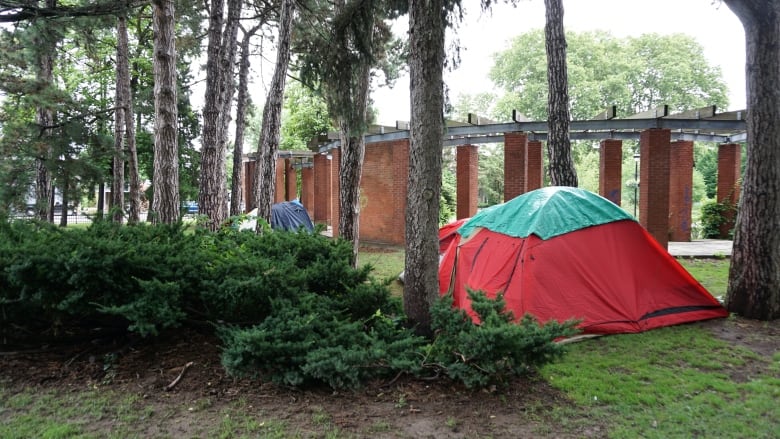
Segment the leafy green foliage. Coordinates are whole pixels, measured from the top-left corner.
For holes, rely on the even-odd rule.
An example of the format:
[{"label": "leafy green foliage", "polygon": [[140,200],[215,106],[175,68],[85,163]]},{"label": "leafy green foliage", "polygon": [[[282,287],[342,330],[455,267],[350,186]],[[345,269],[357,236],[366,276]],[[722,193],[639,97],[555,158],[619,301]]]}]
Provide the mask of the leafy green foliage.
[{"label": "leafy green foliage", "polygon": [[308,142],[320,134],[326,133],[332,129],[327,107],[324,100],[299,82],[292,81],[285,89],[285,96],[282,115],[280,149],[299,151],[308,149]]},{"label": "leafy green foliage", "polygon": [[[608,106],[616,105],[620,115],[629,115],[665,104],[669,105],[672,112],[714,105],[724,109],[727,105],[726,88],[719,68],[710,65],[704,56],[702,46],[691,37],[679,34],[673,35],[648,34],[637,37],[617,38],[606,31],[592,32],[567,32],[567,53],[572,117],[576,120],[589,119]],[[510,47],[497,55],[490,76],[494,83],[506,92],[495,104],[492,117],[504,121],[514,108],[534,120],[546,120],[547,84],[547,65],[543,30],[539,29],[525,33],[515,38]],[[485,109],[492,106],[481,104]]]},{"label": "leafy green foliage", "polygon": [[448,169],[444,169],[442,175],[442,184],[440,200],[439,223],[441,225],[449,223],[454,219],[456,212],[457,201],[456,178],[454,173]]},{"label": "leafy green foliage", "polygon": [[426,363],[435,365],[451,378],[462,382],[468,387],[483,387],[493,383],[506,383],[510,377],[528,373],[532,369],[552,361],[563,353],[563,346],[553,342],[556,338],[572,336],[578,332],[575,321],[560,322],[552,321],[542,325],[530,315],[525,315],[517,322],[511,312],[506,311],[503,296],[498,295],[494,301],[486,297],[484,293],[469,291],[472,308],[480,320],[476,325],[464,310],[452,308],[452,295],[443,296],[432,308],[431,313],[436,337],[427,352]]},{"label": "leafy green foliage", "polygon": [[[729,213],[733,219],[736,214],[736,207],[727,201],[720,203],[713,200],[702,205],[701,210],[702,233],[705,238],[722,238],[720,227],[729,221]],[[733,227],[729,234],[733,235]]]}]

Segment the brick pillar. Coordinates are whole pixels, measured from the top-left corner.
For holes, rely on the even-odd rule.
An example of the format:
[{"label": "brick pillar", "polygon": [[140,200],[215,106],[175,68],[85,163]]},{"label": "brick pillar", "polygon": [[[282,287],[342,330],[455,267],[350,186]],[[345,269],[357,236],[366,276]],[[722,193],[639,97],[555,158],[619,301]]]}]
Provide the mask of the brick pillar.
[{"label": "brick pillar", "polygon": [[410,146],[409,139],[404,139],[397,142],[393,145],[393,192],[394,200],[393,205],[388,207],[393,212],[393,219],[391,236],[389,241],[394,244],[403,246],[405,242],[406,212],[408,182],[409,168],[409,152]]},{"label": "brick pillar", "polygon": [[478,205],[478,147],[474,145],[460,145],[457,147],[456,168],[457,190],[457,199],[456,219],[468,218],[476,214]]},{"label": "brick pillar", "polygon": [[339,173],[341,157],[340,156],[340,149],[333,149],[329,152],[332,157],[331,164],[331,218],[332,236],[335,237],[339,236],[340,200],[340,188]]},{"label": "brick pillar", "polygon": [[524,192],[528,192],[543,187],[543,177],[544,173],[543,166],[543,145],[541,141],[537,140],[529,140],[527,142],[525,164],[525,188]]},{"label": "brick pillar", "polygon": [[[718,149],[717,202],[722,203],[727,202],[732,205],[736,206],[739,200],[740,189],[741,148],[739,144],[721,144]],[[734,227],[735,215],[735,211],[729,211],[724,214],[729,219],[720,228],[720,238],[729,239],[729,231]]]},{"label": "brick pillar", "polygon": [[504,133],[504,202],[508,201],[515,197],[524,193],[526,178],[526,164],[525,164],[527,144],[527,135],[522,132]]},{"label": "brick pillar", "polygon": [[314,161],[314,222],[328,225],[331,220],[331,194],[332,190],[331,171],[331,162],[325,154],[319,154],[314,156],[313,163]]},{"label": "brick pillar", "polygon": [[285,192],[285,201],[291,201],[298,197],[297,182],[297,175],[296,171],[293,166],[293,159],[285,159],[285,179],[286,183]]},{"label": "brick pillar", "polygon": [[622,190],[622,140],[614,139],[605,139],[600,142],[600,147],[599,194],[616,204],[621,206]]},{"label": "brick pillar", "polygon": [[256,207],[255,202],[255,194],[256,190],[255,185],[255,173],[257,162],[255,161],[249,161],[244,163],[244,177],[242,181],[243,185],[243,192],[245,212],[248,212],[252,210]]},{"label": "brick pillar", "polygon": [[276,164],[275,177],[275,192],[274,203],[279,203],[285,201],[286,190],[285,185],[285,176],[286,170],[285,163],[285,159],[277,158]]},{"label": "brick pillar", "polygon": [[668,248],[669,230],[669,169],[671,133],[669,129],[649,129],[641,132],[640,137],[640,190],[639,209],[640,223],[664,248]]},{"label": "brick pillar", "polygon": [[678,140],[670,144],[670,182],[669,205],[669,215],[670,241],[690,242],[691,237],[691,221],[693,178],[693,141]]},{"label": "brick pillar", "polygon": [[301,170],[301,202],[306,209],[310,217],[313,217],[314,213],[314,202],[313,204],[315,190],[314,189],[314,169],[311,167],[303,167]]}]

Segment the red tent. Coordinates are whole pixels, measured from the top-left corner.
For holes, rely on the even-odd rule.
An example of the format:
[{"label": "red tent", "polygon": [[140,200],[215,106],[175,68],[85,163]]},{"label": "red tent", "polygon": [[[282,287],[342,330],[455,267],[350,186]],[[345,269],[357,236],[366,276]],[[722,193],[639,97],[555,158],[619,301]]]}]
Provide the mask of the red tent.
[{"label": "red tent", "polygon": [[586,333],[615,333],[638,332],[663,326],[727,316],[727,311],[664,249],[630,216],[609,201],[589,192],[573,188],[544,188],[521,196],[509,202],[481,212],[461,226],[443,255],[440,271],[440,293],[452,292],[455,305],[464,308],[474,317],[466,289],[483,290],[490,298],[502,291],[508,307],[518,318],[529,312],[541,321],[581,319],[580,328]]}]

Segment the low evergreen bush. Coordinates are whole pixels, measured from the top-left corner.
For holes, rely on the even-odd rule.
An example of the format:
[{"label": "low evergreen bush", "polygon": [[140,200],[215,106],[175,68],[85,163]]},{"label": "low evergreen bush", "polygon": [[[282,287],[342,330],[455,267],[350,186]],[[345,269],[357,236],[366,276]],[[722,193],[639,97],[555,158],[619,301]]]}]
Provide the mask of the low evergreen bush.
[{"label": "low evergreen bush", "polygon": [[481,292],[468,291],[472,308],[480,320],[476,325],[463,309],[453,308],[453,300],[450,294],[439,299],[432,308],[432,325],[436,334],[432,344],[427,348],[426,363],[433,365],[454,380],[462,382],[469,388],[506,383],[511,377],[525,374],[537,367],[550,362],[563,353],[563,346],[554,342],[558,338],[569,337],[578,333],[576,326],[579,322],[573,320],[564,322],[551,321],[542,325],[532,316],[526,315],[516,322],[513,314],[505,309],[505,302],[502,295],[490,300]]},{"label": "low evergreen bush", "polygon": [[163,330],[197,322],[211,323],[224,343],[222,363],[230,375],[255,376],[285,385],[300,386],[318,383],[337,388],[355,388],[370,380],[406,374],[416,376],[445,375],[472,388],[501,382],[554,359],[562,350],[552,340],[574,334],[574,322],[540,324],[527,315],[518,322],[506,310],[502,296],[490,301],[482,293],[469,293],[480,324],[475,324],[463,310],[453,309],[451,296],[443,297],[432,309],[435,337],[432,341],[418,336],[406,327],[399,299],[391,297],[388,284],[371,278],[371,267],[353,268],[351,243],[306,233],[269,232],[261,235],[235,229],[186,231],[181,224],[124,226],[98,220],[86,229],[65,229],[39,222],[0,222],[0,331],[5,339],[32,333],[60,334],[60,328],[90,328],[97,325],[125,328],[146,337],[157,335]]}]

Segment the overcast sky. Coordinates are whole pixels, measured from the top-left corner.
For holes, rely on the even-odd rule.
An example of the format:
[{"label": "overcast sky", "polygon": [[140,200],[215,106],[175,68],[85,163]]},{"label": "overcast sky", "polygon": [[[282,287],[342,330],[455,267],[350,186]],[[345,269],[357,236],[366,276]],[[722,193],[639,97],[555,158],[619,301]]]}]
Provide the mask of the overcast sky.
[{"label": "overcast sky", "polygon": [[[572,31],[606,30],[617,36],[636,36],[648,33],[670,34],[681,33],[692,35],[703,46],[705,55],[712,65],[720,66],[729,90],[730,110],[745,109],[745,47],[743,26],[725,4],[711,0],[564,0],[564,27]],[[461,43],[461,65],[457,70],[444,76],[454,101],[459,94],[489,91],[494,88],[487,75],[493,63],[493,54],[508,48],[511,38],[530,30],[544,27],[544,2],[540,0],[521,0],[515,8],[502,3],[494,6],[492,13],[481,13],[478,0],[463,0],[466,16],[457,32]],[[396,120],[409,120],[409,84],[407,76],[400,79],[393,90],[377,89],[372,96],[379,112],[378,123],[393,126]],[[404,22],[395,27],[398,32],[405,32]]]}]

